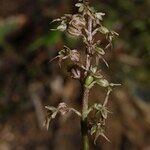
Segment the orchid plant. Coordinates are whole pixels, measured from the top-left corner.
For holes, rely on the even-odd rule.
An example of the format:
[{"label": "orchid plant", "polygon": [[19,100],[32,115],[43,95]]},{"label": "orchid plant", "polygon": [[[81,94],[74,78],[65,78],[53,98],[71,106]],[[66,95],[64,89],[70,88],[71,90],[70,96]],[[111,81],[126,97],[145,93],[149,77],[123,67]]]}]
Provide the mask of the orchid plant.
[{"label": "orchid plant", "polygon": [[[109,96],[112,91],[114,86],[121,85],[119,84],[110,83],[104,76],[99,65],[101,59],[105,63],[108,68],[109,66],[107,62],[104,57],[105,54],[108,49],[112,48],[112,42],[114,38],[119,35],[115,31],[111,31],[102,24],[105,13],[100,12],[96,12],[94,8],[89,6],[89,1],[83,0],[79,0],[75,6],[78,7],[78,14],[66,14],[59,18],[52,21],[53,22],[58,22],[59,24],[56,29],[51,30],[57,30],[66,33],[71,36],[80,38],[85,46],[85,57],[81,57],[80,51],[77,49],[71,49],[65,45],[61,51],[59,51],[58,55],[51,60],[58,59],[59,61],[59,66],[61,67],[63,61],[67,59],[71,61],[74,66],[69,70],[71,75],[70,76],[80,82],[83,90],[82,103],[82,111],[80,112],[70,107],[66,104],[62,102],[57,107],[47,106],[46,107],[48,114],[46,119],[45,124],[48,130],[50,121],[55,118],[58,113],[64,115],[70,112],[73,112],[81,118],[81,126],[82,142],[82,146],[83,150],[89,150],[89,142],[88,138],[89,134],[95,135],[95,144],[98,137],[100,136],[104,137],[108,142],[109,140],[105,134],[105,124],[107,117],[110,112],[107,107]],[[96,103],[89,107],[89,93],[92,88],[96,84],[106,89],[106,96],[102,104]],[[103,36],[107,42],[105,44],[102,44],[102,40],[95,37],[98,35],[102,35],[98,37]],[[93,114],[93,118],[90,119],[91,114]]]}]

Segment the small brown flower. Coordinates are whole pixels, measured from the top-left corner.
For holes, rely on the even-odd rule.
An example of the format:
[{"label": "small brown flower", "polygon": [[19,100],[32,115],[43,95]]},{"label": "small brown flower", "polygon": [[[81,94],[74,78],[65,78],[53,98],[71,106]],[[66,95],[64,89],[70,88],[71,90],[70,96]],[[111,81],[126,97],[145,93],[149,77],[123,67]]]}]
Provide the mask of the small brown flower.
[{"label": "small brown flower", "polygon": [[81,15],[73,15],[72,18],[73,19],[69,22],[68,33],[72,35],[73,36],[80,36],[82,33],[82,31],[81,31],[84,26],[85,28],[86,23],[85,18]]},{"label": "small brown flower", "polygon": [[59,64],[61,68],[61,64],[62,60],[64,60],[70,58],[71,60],[71,61],[75,62],[79,62],[80,56],[79,52],[75,49],[73,50],[72,50],[66,46],[63,47],[65,48],[58,52],[60,53],[57,54],[60,54],[51,60],[51,61],[55,60],[57,57],[59,60]]},{"label": "small brown flower", "polygon": [[73,50],[71,50],[70,53],[70,59],[73,61],[78,62],[80,57],[80,56],[79,52],[75,49]]},{"label": "small brown flower", "polygon": [[82,33],[83,32],[79,29],[69,26],[68,29],[68,33],[73,36],[80,36]]},{"label": "small brown flower", "polygon": [[79,15],[73,15],[72,19],[69,24],[76,28],[81,30],[86,24],[85,18],[83,16]]},{"label": "small brown flower", "polygon": [[58,106],[58,109],[62,115],[64,115],[69,112],[69,110],[68,106],[64,103],[60,103]]}]

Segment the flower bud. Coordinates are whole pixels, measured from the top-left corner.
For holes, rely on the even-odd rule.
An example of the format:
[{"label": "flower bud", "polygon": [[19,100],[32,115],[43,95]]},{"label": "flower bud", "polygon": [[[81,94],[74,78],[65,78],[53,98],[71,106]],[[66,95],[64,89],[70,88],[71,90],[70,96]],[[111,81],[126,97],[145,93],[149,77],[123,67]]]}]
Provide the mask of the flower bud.
[{"label": "flower bud", "polygon": [[85,81],[85,86],[89,87],[88,86],[94,81],[94,79],[92,76],[88,76]]}]

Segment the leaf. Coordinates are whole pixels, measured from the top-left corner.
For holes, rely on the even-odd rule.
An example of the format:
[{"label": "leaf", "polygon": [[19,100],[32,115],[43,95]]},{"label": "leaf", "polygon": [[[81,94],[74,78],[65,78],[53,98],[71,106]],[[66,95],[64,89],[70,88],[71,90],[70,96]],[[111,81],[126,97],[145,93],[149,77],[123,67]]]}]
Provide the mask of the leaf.
[{"label": "leaf", "polygon": [[51,106],[45,106],[45,108],[53,112],[57,110],[55,107]]},{"label": "leaf", "polygon": [[109,143],[110,141],[104,133],[102,133],[101,136],[105,138]]},{"label": "leaf", "polygon": [[88,116],[89,114],[93,109],[91,106],[89,109],[85,111],[85,116]]},{"label": "leaf", "polygon": [[74,108],[70,108],[70,110],[74,112],[76,114],[81,117],[81,113],[75,109]]},{"label": "leaf", "polygon": [[100,57],[103,61],[108,68],[109,66],[106,60],[102,57]]},{"label": "leaf", "polygon": [[44,125],[48,131],[50,122],[53,118],[55,118],[58,112],[57,108],[56,108],[52,106],[45,106],[46,109],[49,109],[47,110],[52,112],[49,113],[48,111],[46,119],[44,123]]},{"label": "leaf", "polygon": [[117,32],[113,31],[111,31],[111,34],[114,35],[119,36],[119,34]]},{"label": "leaf", "polygon": [[84,5],[82,3],[78,3],[74,5],[77,7],[79,7],[79,12],[82,12],[84,9]]},{"label": "leaf", "polygon": [[102,26],[99,28],[99,30],[102,34],[106,34],[110,32],[109,31],[106,27]]},{"label": "leaf", "polygon": [[95,103],[93,106],[94,109],[99,110],[99,108],[103,105]]},{"label": "leaf", "polygon": [[110,43],[106,45],[105,49],[109,49],[107,48],[111,47],[111,44]]},{"label": "leaf", "polygon": [[101,111],[101,114],[104,119],[107,119],[108,113],[108,112],[104,107]]},{"label": "leaf", "polygon": [[103,87],[108,87],[109,86],[109,82],[105,79],[100,79],[96,81],[97,84]]},{"label": "leaf", "polygon": [[96,142],[99,136],[101,136],[107,140],[109,143],[110,141],[104,133],[104,129],[100,126],[98,126],[97,129],[96,136],[95,134],[94,144],[96,144]]},{"label": "leaf", "polygon": [[96,132],[97,126],[95,125],[91,128],[90,133],[92,135]]},{"label": "leaf", "polygon": [[52,19],[51,23],[56,22],[62,21],[62,19],[60,18],[58,18],[53,20]]},{"label": "leaf", "polygon": [[97,70],[97,66],[93,67],[92,65],[90,68],[90,71],[95,74]]},{"label": "leaf", "polygon": [[57,110],[54,112],[53,113],[51,116],[51,117],[53,120],[56,116],[58,112],[58,110]]},{"label": "leaf", "polygon": [[36,39],[35,38],[35,42],[34,40],[31,45],[28,46],[28,48],[30,51],[34,51],[39,49],[41,46],[45,46],[50,47],[51,45],[55,45],[56,43],[60,41],[62,33],[60,32],[51,32],[47,33],[47,34],[40,37]]},{"label": "leaf", "polygon": [[121,84],[110,83],[110,86],[113,86],[111,87],[116,86],[121,86]]},{"label": "leaf", "polygon": [[96,142],[99,136],[100,136],[100,132],[98,131],[97,131],[95,136],[94,143],[96,146]]},{"label": "leaf", "polygon": [[44,125],[48,131],[49,128],[49,125],[51,120],[51,116],[50,118],[46,118],[45,123],[44,121]]},{"label": "leaf", "polygon": [[51,119],[54,119],[56,116],[58,112],[58,109],[52,106],[45,106],[45,108],[49,111],[51,111],[50,115],[49,113],[44,123],[44,127],[45,125],[47,129],[48,130]]},{"label": "leaf", "polygon": [[0,20],[0,43],[4,41],[6,36],[9,34],[14,32],[21,28],[23,24],[24,25],[26,23],[26,19],[28,19],[23,15],[17,15],[19,16],[9,17],[7,19],[1,20],[2,18]]},{"label": "leaf", "polygon": [[97,73],[93,75],[94,78],[99,79],[103,78],[103,76],[99,73]]},{"label": "leaf", "polygon": [[104,55],[105,53],[105,51],[101,48],[96,46],[95,48],[96,52],[98,52],[100,55]]},{"label": "leaf", "polygon": [[62,31],[64,31],[68,28],[67,27],[66,23],[61,23],[57,28],[57,30]]},{"label": "leaf", "polygon": [[105,13],[99,12],[97,13],[95,13],[95,17],[100,20],[104,19],[102,17],[103,15],[104,17]]}]

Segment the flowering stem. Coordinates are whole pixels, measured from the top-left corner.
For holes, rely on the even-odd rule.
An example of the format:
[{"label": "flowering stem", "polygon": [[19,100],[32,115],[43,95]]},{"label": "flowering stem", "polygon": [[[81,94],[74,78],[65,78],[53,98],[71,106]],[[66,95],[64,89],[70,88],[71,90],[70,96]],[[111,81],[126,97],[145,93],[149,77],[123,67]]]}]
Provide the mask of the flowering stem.
[{"label": "flowering stem", "polygon": [[[66,46],[64,46],[62,50],[59,51],[58,56],[51,60],[51,61],[57,58],[59,59],[59,63],[60,67],[63,60],[70,60],[72,65],[70,67],[70,62],[67,66],[71,77],[80,81],[82,88],[82,114],[73,108],[68,108],[65,103],[60,103],[57,108],[53,107],[48,107],[48,109],[52,115],[48,115],[46,122],[46,126],[49,126],[50,119],[54,119],[59,111],[63,116],[68,112],[72,111],[81,117],[81,122],[82,146],[82,150],[89,150],[89,145],[88,132],[92,135],[95,134],[95,141],[101,135],[107,140],[109,139],[104,135],[105,129],[105,121],[107,118],[108,111],[106,107],[110,93],[113,90],[110,88],[119,84],[109,83],[101,73],[101,71],[98,66],[101,58],[108,67],[107,61],[103,57],[105,53],[105,50],[112,46],[112,41],[114,37],[119,35],[114,31],[112,31],[101,25],[101,21],[103,20],[104,13],[95,11],[93,8],[89,6],[89,0],[80,0],[75,6],[79,8],[78,13],[76,14],[66,14],[60,18],[53,20],[61,23],[56,29],[60,31],[66,31],[70,35],[74,37],[82,37],[83,42],[86,46],[85,54],[85,58],[82,59],[81,55],[77,49],[71,49]],[[89,100],[89,95],[90,89],[95,85],[93,84],[97,84],[102,87],[108,90],[104,101],[103,105],[99,104],[95,104],[91,107],[88,106]],[[94,39],[96,34],[100,34],[104,36],[107,41],[105,44],[98,40]],[[88,121],[89,118],[88,115],[91,111],[95,112],[94,117],[93,115],[94,120]]]},{"label": "flowering stem", "polygon": [[89,146],[88,135],[88,129],[87,118],[87,114],[86,113],[88,109],[88,104],[89,90],[88,88],[84,88],[83,97],[83,102],[82,106],[83,106],[82,110],[82,114],[81,127],[82,138],[83,150],[89,150]]},{"label": "flowering stem", "polygon": [[[82,138],[83,150],[89,150],[89,146],[88,133],[88,124],[87,117],[88,105],[89,93],[90,89],[89,88],[85,88],[84,86],[82,105],[82,113],[81,128]],[[85,75],[87,78],[87,73],[89,71],[91,63],[90,56],[91,46],[90,46],[92,43],[92,20],[90,16],[88,18],[88,37],[89,47],[87,48],[86,55],[86,69],[87,71],[86,70]]]}]

